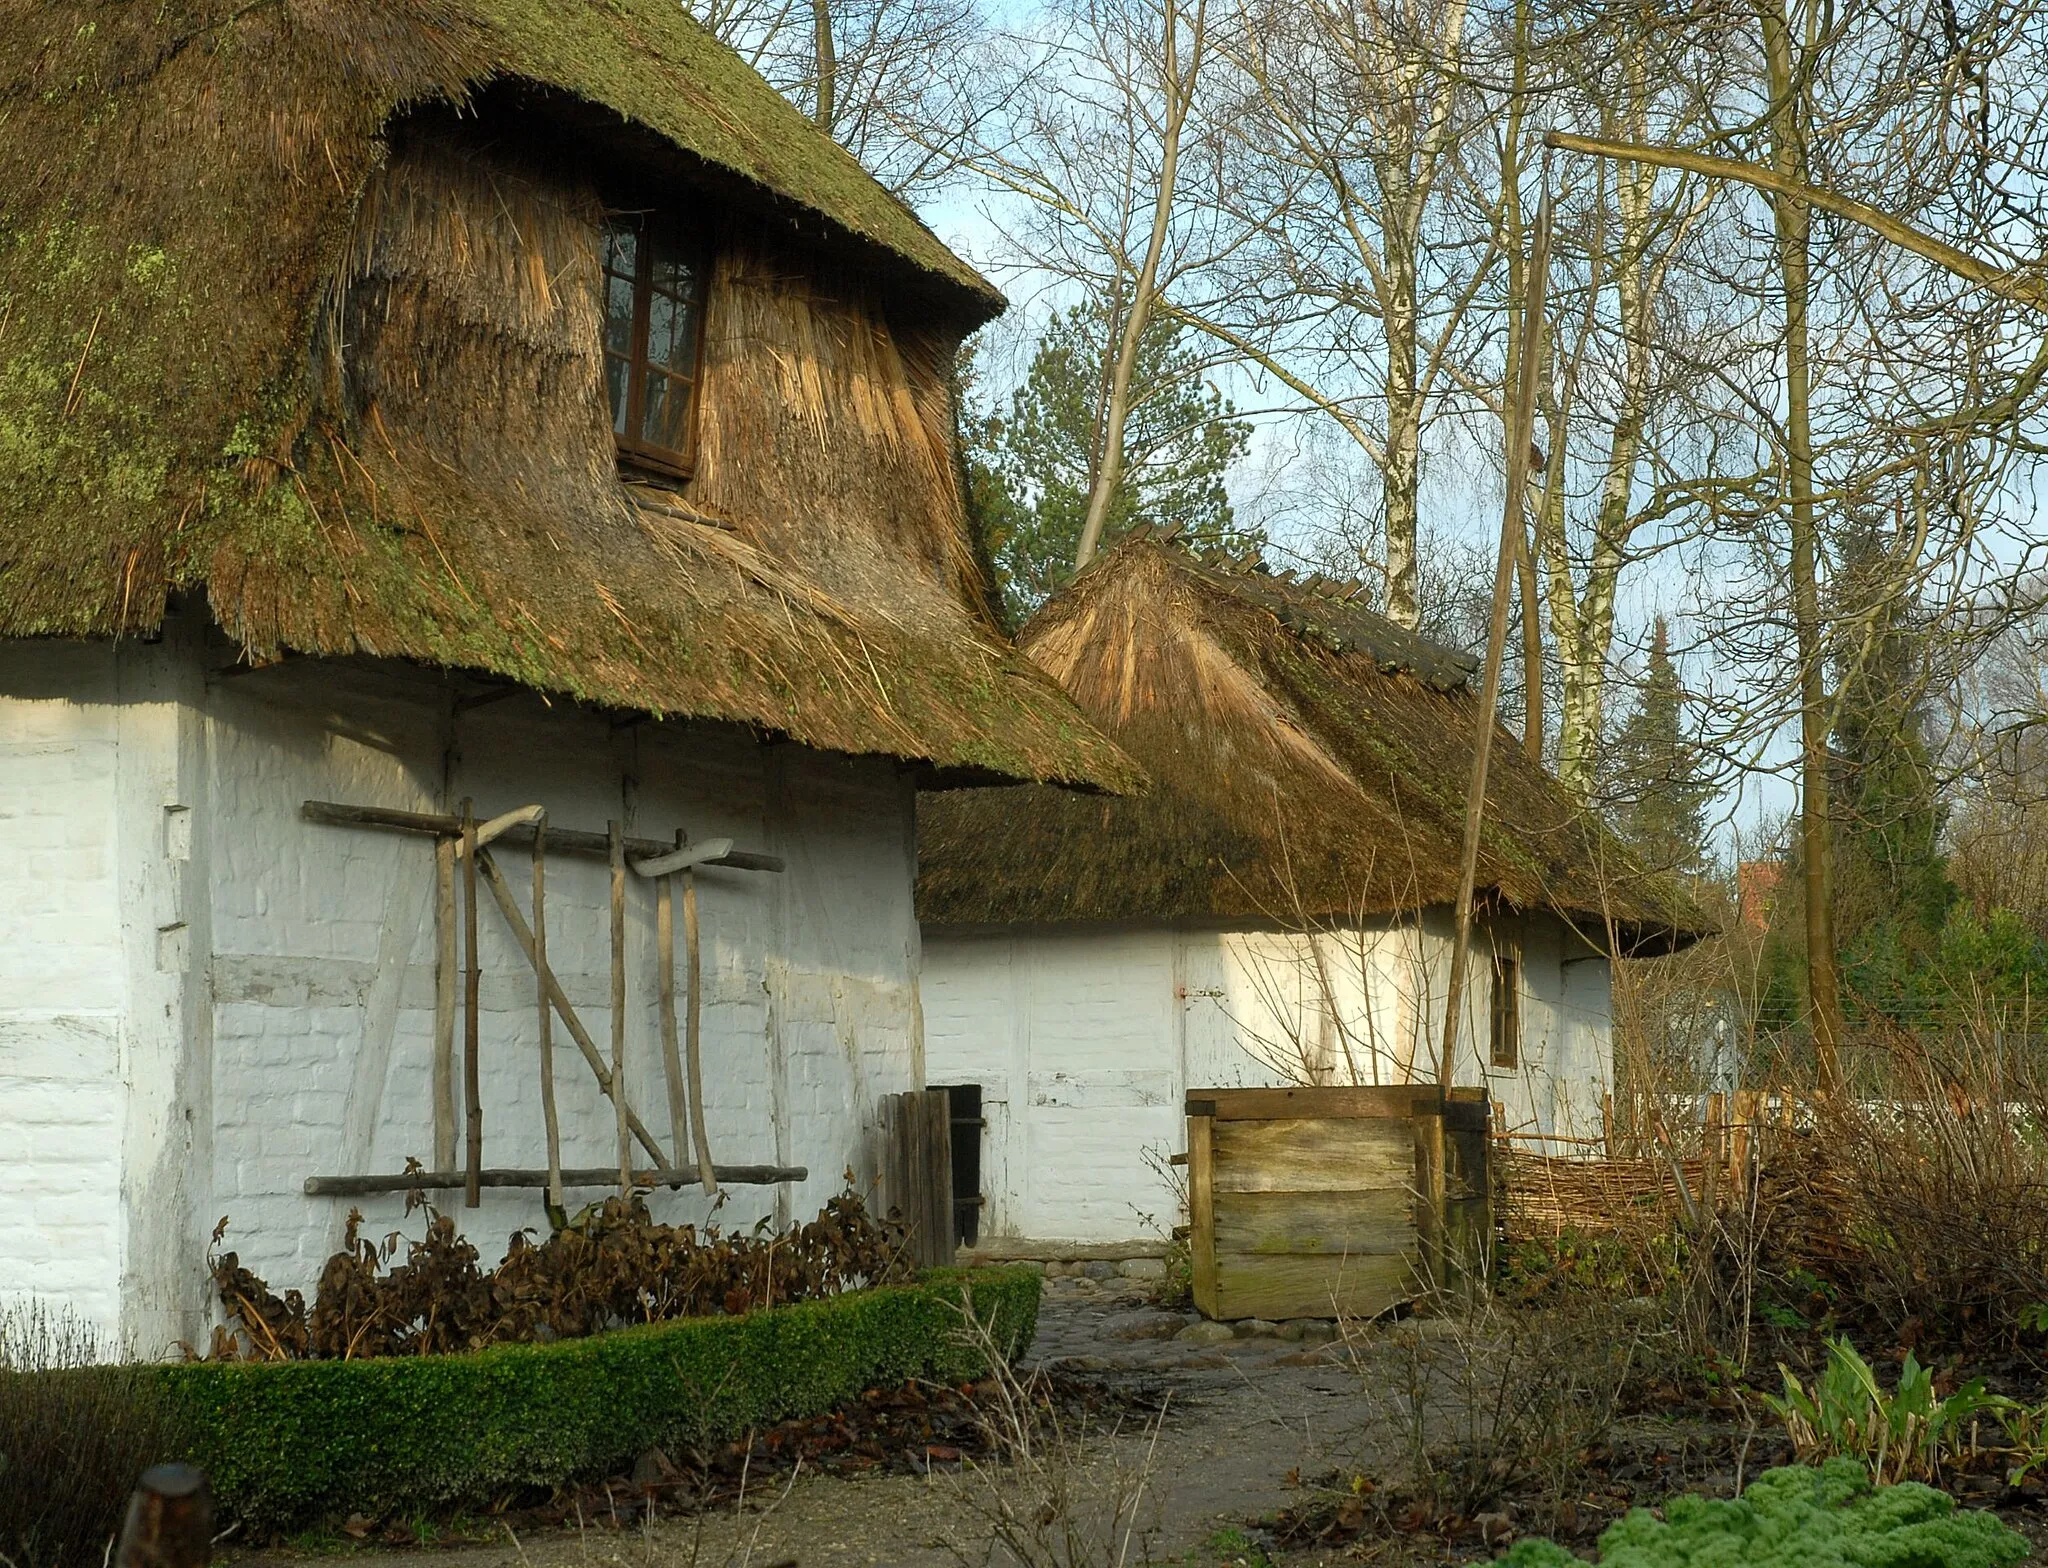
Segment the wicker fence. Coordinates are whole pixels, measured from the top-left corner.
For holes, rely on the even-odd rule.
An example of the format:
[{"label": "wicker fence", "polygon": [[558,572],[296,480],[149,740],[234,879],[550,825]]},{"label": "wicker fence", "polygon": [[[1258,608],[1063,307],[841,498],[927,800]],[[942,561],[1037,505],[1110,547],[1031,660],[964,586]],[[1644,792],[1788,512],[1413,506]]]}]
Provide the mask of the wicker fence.
[{"label": "wicker fence", "polygon": [[1753,1173],[1777,1141],[1812,1125],[1812,1108],[1806,1102],[1757,1090],[1670,1100],[1645,1119],[1648,1131],[1640,1138],[1613,1138],[1587,1147],[1604,1151],[1582,1157],[1545,1154],[1526,1148],[1528,1142],[1558,1143],[1513,1133],[1497,1124],[1495,1163],[1500,1220],[1509,1239],[1553,1238],[1566,1231],[1593,1233],[1663,1228],[1690,1209],[1715,1210],[1753,1190]]}]

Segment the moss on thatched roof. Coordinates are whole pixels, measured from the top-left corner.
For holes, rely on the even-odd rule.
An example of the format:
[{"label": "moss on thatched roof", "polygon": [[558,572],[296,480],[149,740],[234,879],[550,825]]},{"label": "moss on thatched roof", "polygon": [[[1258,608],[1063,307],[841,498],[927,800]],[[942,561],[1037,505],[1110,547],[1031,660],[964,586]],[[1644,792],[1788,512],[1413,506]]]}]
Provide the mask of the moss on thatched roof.
[{"label": "moss on thatched roof", "polygon": [[[154,629],[171,593],[198,592],[252,656],[382,654],[478,671],[606,705],[745,722],[833,750],[891,753],[970,773],[1122,785],[1134,772],[981,617],[949,462],[951,347],[1001,299],[853,161],[669,0],[57,0],[0,13],[0,636],[102,636]],[[469,182],[490,198],[444,222],[462,179],[407,208],[406,126],[471,127],[474,152],[511,127],[579,178],[618,164],[662,196],[717,213],[733,262],[796,302],[767,324],[791,342],[742,342],[758,293],[712,305],[734,326],[706,348],[726,466],[699,478],[733,505],[633,506],[613,475],[598,353],[590,197],[492,166]],[[796,454],[787,472],[742,475]]]},{"label": "moss on thatched roof", "polygon": [[[1348,586],[1283,580],[1247,564],[1202,557],[1142,528],[1092,566],[1027,624],[1018,641],[1154,779],[1144,796],[1097,800],[1032,785],[923,799],[920,808],[919,918],[935,925],[1045,924],[1113,920],[1216,919],[1292,925],[1372,917],[1455,901],[1478,699],[1465,683],[1474,661],[1414,636],[1362,607]],[[1683,889],[1634,866],[1609,832],[1501,731],[1493,747],[1477,888],[1498,907],[1558,912],[1603,946],[1610,918],[1623,951],[1661,951],[1709,928]]]}]

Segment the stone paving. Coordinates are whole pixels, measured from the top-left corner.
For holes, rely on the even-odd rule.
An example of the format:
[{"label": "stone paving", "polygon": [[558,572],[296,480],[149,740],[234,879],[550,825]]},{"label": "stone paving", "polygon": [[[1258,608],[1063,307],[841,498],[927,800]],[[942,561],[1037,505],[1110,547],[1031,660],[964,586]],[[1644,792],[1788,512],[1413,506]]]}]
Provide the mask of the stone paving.
[{"label": "stone paving", "polygon": [[1161,1309],[1148,1300],[1153,1280],[1126,1276],[1110,1262],[1072,1265],[1080,1273],[1049,1274],[1040,1313],[1038,1334],[1025,1365],[1073,1372],[1162,1374],[1176,1381],[1199,1374],[1239,1375],[1264,1368],[1327,1367],[1342,1358],[1334,1322],[1300,1318],[1280,1323],[1253,1320],[1233,1325],[1205,1321],[1195,1311]]}]

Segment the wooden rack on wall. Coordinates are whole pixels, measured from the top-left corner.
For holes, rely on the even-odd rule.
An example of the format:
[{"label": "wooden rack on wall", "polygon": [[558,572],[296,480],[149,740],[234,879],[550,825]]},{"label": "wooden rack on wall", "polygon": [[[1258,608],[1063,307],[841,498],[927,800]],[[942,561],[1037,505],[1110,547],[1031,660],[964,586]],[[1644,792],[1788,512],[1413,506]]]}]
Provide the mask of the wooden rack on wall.
[{"label": "wooden rack on wall", "polygon": [[[728,838],[691,844],[680,829],[669,842],[627,837],[616,820],[602,833],[553,827],[543,806],[530,804],[479,822],[467,799],[458,814],[427,813],[322,801],[304,801],[300,815],[313,823],[429,836],[435,844],[437,946],[433,1074],[435,1170],[389,1174],[308,1177],[304,1189],[309,1195],[342,1196],[461,1187],[467,1207],[478,1207],[484,1187],[545,1187],[550,1208],[560,1212],[568,1186],[676,1187],[693,1175],[708,1196],[721,1184],[802,1181],[806,1168],[714,1164],[705,1120],[701,1060],[701,961],[696,872],[704,867],[773,874],[785,870],[779,857],[735,849]],[[478,894],[481,880],[534,973],[540,1034],[539,1069],[547,1148],[547,1170],[484,1168],[479,1023]],[[570,1002],[547,958],[546,865],[550,853],[603,859],[610,869],[611,1027],[609,1064]],[[662,1056],[673,1153],[664,1148],[630,1103],[625,1074],[625,920],[629,871],[655,887]],[[558,1017],[615,1110],[618,1163],[604,1169],[563,1169],[555,1108],[552,1027]],[[520,909],[492,848],[531,849],[531,923]],[[674,891],[680,881],[686,974],[680,1042],[674,957]],[[463,1026],[464,1160],[456,1163],[455,1042],[458,1014]],[[635,1143],[655,1165],[651,1171],[634,1166]]]}]

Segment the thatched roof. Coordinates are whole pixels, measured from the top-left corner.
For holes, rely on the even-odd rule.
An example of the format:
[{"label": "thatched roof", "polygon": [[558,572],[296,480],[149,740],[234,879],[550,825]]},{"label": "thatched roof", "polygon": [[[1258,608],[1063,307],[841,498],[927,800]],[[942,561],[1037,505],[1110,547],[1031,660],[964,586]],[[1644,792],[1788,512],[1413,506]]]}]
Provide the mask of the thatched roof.
[{"label": "thatched roof", "polygon": [[[1018,641],[1155,780],[1142,797],[1096,800],[1029,785],[926,800],[920,805],[920,919],[953,926],[1190,918],[1293,924],[1370,917],[1455,901],[1477,706],[1474,660],[1421,639],[1362,607],[1355,586],[1275,577],[1248,563],[1220,561],[1141,528],[1043,607]],[[1559,912],[1603,946],[1610,916],[1623,951],[1658,951],[1689,940],[1708,924],[1679,887],[1634,868],[1611,835],[1500,729],[1493,748],[1477,887],[1500,907]]]},{"label": "thatched roof", "polygon": [[[842,151],[668,0],[132,0],[39,0],[0,12],[0,636],[100,636],[153,630],[171,594],[204,592],[219,623],[259,660],[286,653],[395,656],[480,672],[609,706],[745,722],[826,748],[919,758],[963,774],[1122,784],[1133,772],[1004,641],[986,615],[950,461],[952,348],[1001,298]],[[716,218],[723,240],[706,341],[705,457],[687,498],[635,506],[613,476],[596,335],[595,192],[562,186],[616,171]]]}]

